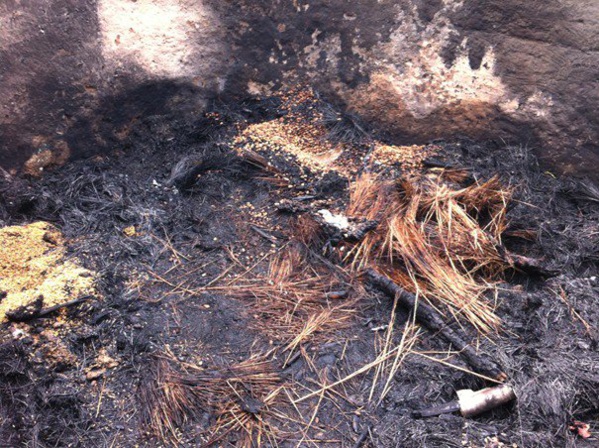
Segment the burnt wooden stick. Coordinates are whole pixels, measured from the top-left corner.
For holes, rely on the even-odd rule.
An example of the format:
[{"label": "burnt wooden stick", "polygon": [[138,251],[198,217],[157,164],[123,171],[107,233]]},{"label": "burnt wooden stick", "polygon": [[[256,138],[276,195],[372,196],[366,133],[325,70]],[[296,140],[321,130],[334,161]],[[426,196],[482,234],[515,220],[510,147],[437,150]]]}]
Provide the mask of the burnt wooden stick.
[{"label": "burnt wooden stick", "polygon": [[377,228],[380,221],[370,220],[357,224],[352,224],[352,227],[342,235],[345,240],[353,242],[358,242],[364,239],[368,233]]},{"label": "burnt wooden stick", "polygon": [[560,274],[558,270],[556,270],[547,268],[541,260],[516,254],[506,251],[505,254],[506,260],[515,268],[528,273],[537,274],[546,277],[554,277]]},{"label": "burnt wooden stick", "polygon": [[16,310],[7,312],[6,317],[13,322],[26,322],[35,319],[47,316],[53,312],[63,308],[75,305],[83,302],[92,298],[92,296],[84,296],[70,301],[45,308],[41,308],[43,301],[43,297],[41,296],[31,304],[25,307],[21,307]]},{"label": "burnt wooden stick", "polygon": [[83,302],[89,300],[94,296],[88,295],[87,296],[83,296],[64,303],[55,305],[47,308],[42,309],[35,317],[43,317],[51,313],[60,309],[72,306]]},{"label": "burnt wooden stick", "polygon": [[366,429],[361,433],[358,439],[354,445],[353,444],[353,448],[361,448],[369,434],[372,427],[371,425],[368,425]]},{"label": "burnt wooden stick", "polygon": [[361,222],[356,222],[344,215],[340,214],[334,214],[326,209],[313,213],[313,218],[332,234],[336,234],[338,238],[345,240],[345,241],[358,242],[365,238],[368,233],[378,227],[380,221],[374,220],[365,220]]},{"label": "burnt wooden stick", "polygon": [[261,228],[254,225],[250,225],[250,228],[260,235],[261,236],[266,239],[272,243],[274,243],[279,242],[277,238],[270,234],[265,230]]},{"label": "burnt wooden stick", "polygon": [[392,297],[397,297],[398,301],[403,307],[416,312],[416,319],[431,331],[438,332],[462,354],[469,364],[475,371],[494,378],[500,381],[504,381],[507,377],[505,373],[493,362],[485,359],[478,355],[473,347],[469,344],[454,330],[446,325],[442,317],[430,306],[420,301],[418,303],[415,295],[405,290],[399,286],[389,278],[376,272],[371,269],[367,269],[364,274],[367,280],[376,287]]},{"label": "burnt wooden stick", "polygon": [[497,251],[506,263],[510,265],[514,268],[526,273],[541,275],[545,277],[554,277],[561,273],[557,270],[551,269],[546,266],[543,260],[524,256],[510,252],[504,245],[497,245]]}]

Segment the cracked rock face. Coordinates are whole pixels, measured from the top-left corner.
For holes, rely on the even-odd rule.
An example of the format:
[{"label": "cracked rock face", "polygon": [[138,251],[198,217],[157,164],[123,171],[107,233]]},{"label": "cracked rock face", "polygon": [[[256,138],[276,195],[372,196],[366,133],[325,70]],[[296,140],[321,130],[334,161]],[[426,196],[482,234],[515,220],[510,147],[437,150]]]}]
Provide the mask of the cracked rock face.
[{"label": "cracked rock face", "polygon": [[465,136],[532,145],[550,169],[594,176],[599,159],[599,117],[594,107],[599,101],[599,3],[593,0],[402,0],[322,1],[108,0],[6,0],[0,4],[0,165],[19,169],[32,155],[45,161],[37,170],[61,163],[68,156],[86,155],[118,146],[131,123],[145,116],[202,110],[211,98],[264,94],[299,82],[308,83],[365,120],[385,130],[399,143],[421,143],[432,139]]}]

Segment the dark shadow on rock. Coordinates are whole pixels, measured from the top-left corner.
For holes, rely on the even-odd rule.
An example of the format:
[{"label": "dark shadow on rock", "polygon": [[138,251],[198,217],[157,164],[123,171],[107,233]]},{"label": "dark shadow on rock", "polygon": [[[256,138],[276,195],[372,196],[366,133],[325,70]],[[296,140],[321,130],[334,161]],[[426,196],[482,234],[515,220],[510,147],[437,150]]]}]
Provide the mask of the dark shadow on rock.
[{"label": "dark shadow on rock", "polygon": [[102,61],[101,50],[98,45],[99,23],[97,16],[97,0],[42,0],[34,2],[14,0],[5,0],[0,8],[0,12],[6,20],[2,31],[12,43],[4,46],[0,51],[0,91],[2,119],[0,123],[0,165],[6,168],[19,168],[33,152],[44,149],[47,136],[60,135],[68,126],[69,119],[90,105],[90,96],[104,84],[101,73]]},{"label": "dark shadow on rock", "polygon": [[467,0],[462,8],[456,10],[448,17],[459,31],[459,36],[445,51],[449,63],[454,56],[459,43],[466,38],[472,68],[480,64],[481,56],[492,46],[497,59],[497,73],[510,90],[522,98],[529,98],[541,91],[549,99],[544,111],[550,118],[536,121],[534,116],[522,116],[513,120],[518,132],[520,124],[530,123],[536,136],[536,142],[540,147],[537,153],[541,160],[572,174],[598,176],[594,168],[599,162],[599,115],[593,112],[599,99],[599,36],[592,25],[593,15],[599,15],[599,6],[593,6],[591,1],[569,4],[556,0],[523,2],[518,0]]},{"label": "dark shadow on rock", "polygon": [[[394,18],[398,8],[407,8],[408,0],[392,0],[351,2],[336,0],[332,1],[317,1],[303,6],[298,2],[282,2],[276,5],[271,2],[261,1],[250,2],[238,1],[229,3],[221,2],[214,5],[222,20],[231,30],[231,38],[237,50],[233,60],[237,61],[227,77],[226,93],[234,96],[241,92],[247,92],[248,81],[271,85],[275,89],[284,84],[311,82],[315,88],[324,92],[331,92],[331,82],[337,79],[351,88],[368,81],[368,75],[359,70],[360,56],[352,52],[352,46],[358,45],[362,48],[369,48],[388,40],[395,25]],[[330,38],[340,39],[341,52],[336,55],[337,61],[333,79],[323,72],[315,73],[302,65],[301,57],[305,49],[314,43],[325,41]],[[317,66],[323,69],[328,55],[322,51],[317,57]],[[246,28],[235,26],[241,20],[250,24]],[[290,74],[291,67],[294,73]]]},{"label": "dark shadow on rock", "polygon": [[157,124],[163,126],[175,126],[182,123],[190,124],[201,117],[207,94],[193,84],[171,80],[159,80],[139,84],[134,81],[129,81],[130,86],[119,91],[116,94],[104,97],[97,107],[84,116],[78,116],[65,134],[65,138],[73,154],[73,158],[86,157],[96,154],[109,152],[118,149],[124,149],[123,145],[130,139],[136,123],[155,116]]},{"label": "dark shadow on rock", "polygon": [[[0,166],[17,169],[33,154],[64,140],[73,157],[85,156],[119,145],[133,122],[147,116],[179,113],[185,115],[198,111],[213,97],[232,102],[247,96],[252,83],[273,89],[298,83],[308,83],[338,106],[363,116],[373,128],[383,128],[399,143],[421,142],[440,137],[451,138],[460,133],[482,139],[507,140],[544,146],[538,153],[543,159],[566,166],[565,171],[581,170],[584,158],[599,162],[599,116],[594,112],[599,98],[599,38],[585,22],[584,11],[595,11],[591,1],[565,6],[558,0],[524,2],[520,0],[466,0],[463,6],[448,13],[441,0],[393,0],[286,2],[247,1],[205,2],[226,30],[223,58],[232,62],[219,73],[210,73],[211,80],[225,81],[223,91],[208,91],[187,80],[153,80],[134,64],[119,69],[119,73],[107,73],[103,59],[97,0],[41,0],[37,3],[8,0],[0,6],[0,13],[17,9],[24,19],[7,32],[19,32],[25,37],[0,53],[0,95],[4,100],[0,125]],[[417,34],[442,12],[456,29],[442,54],[450,66],[465,39],[472,69],[480,68],[486,51],[492,46],[497,60],[497,75],[523,103],[541,90],[554,105],[547,106],[545,117],[536,118],[530,109],[507,115],[491,104],[486,110],[470,110],[467,104],[444,107],[425,119],[392,112],[390,99],[371,101],[363,107],[365,98],[352,105],[347,98],[369,84],[377,63],[385,64],[384,57],[374,62],[363,52],[390,40],[404,16],[417,18],[413,24]],[[312,65],[305,65],[308,50]],[[46,14],[39,14],[40,7],[46,7]],[[194,42],[200,49],[206,42]]]}]

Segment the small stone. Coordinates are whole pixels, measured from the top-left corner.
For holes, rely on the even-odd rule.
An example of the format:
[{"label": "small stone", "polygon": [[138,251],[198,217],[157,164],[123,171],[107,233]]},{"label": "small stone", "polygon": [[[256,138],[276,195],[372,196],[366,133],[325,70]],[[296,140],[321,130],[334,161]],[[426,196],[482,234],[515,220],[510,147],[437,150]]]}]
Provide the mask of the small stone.
[{"label": "small stone", "polygon": [[93,369],[86,373],[86,380],[91,381],[93,381],[103,376],[106,371],[106,369],[101,368],[99,369]]}]

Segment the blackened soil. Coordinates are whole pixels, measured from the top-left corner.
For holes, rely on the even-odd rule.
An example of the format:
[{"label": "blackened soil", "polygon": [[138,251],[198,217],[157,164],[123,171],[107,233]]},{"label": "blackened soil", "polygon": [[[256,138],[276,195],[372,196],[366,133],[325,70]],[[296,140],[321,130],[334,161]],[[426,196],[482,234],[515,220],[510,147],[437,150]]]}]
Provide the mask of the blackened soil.
[{"label": "blackened soil", "polygon": [[[167,353],[175,360],[208,368],[234,364],[254,354],[277,350],[279,342],[264,336],[250,302],[235,299],[225,290],[197,290],[205,285],[225,285],[236,275],[255,276],[266,272],[269,258],[288,246],[295,216],[277,211],[282,200],[313,195],[321,208],[341,208],[347,198],[347,178],[312,171],[307,182],[303,168],[273,154],[271,161],[287,176],[288,186],[264,179],[243,163],[226,163],[202,173],[188,191],[181,192],[168,184],[172,168],[185,156],[215,152],[230,153],[235,134],[249,123],[266,121],[282,115],[276,100],[216,108],[217,114],[152,116],[138,121],[122,144],[110,154],[74,162],[38,180],[17,179],[3,189],[1,224],[11,225],[45,219],[57,225],[69,240],[70,251],[101,276],[101,299],[66,310],[61,321],[51,317],[21,324],[4,324],[0,332],[0,446],[53,446],[112,447],[162,446],[166,443],[148,429],[138,391],[153,380],[150,371],[157,354]],[[453,414],[422,420],[412,418],[412,411],[455,399],[455,389],[487,387],[484,380],[418,356],[408,357],[393,380],[391,392],[382,402],[368,401],[373,379],[371,372],[343,385],[343,398],[324,398],[308,430],[312,442],[297,436],[278,441],[281,446],[353,446],[366,430],[361,446],[404,447],[597,446],[597,436],[584,440],[567,430],[572,419],[590,423],[592,433],[599,428],[599,357],[597,346],[599,275],[599,198],[590,184],[541,171],[526,147],[501,147],[465,141],[436,143],[442,163],[470,169],[474,179],[486,180],[496,174],[515,191],[505,243],[514,252],[542,259],[561,274],[551,279],[517,273],[506,279],[498,294],[498,313],[504,323],[502,333],[480,341],[479,348],[499,361],[517,391],[517,402],[470,420]],[[392,305],[387,298],[371,290],[363,294],[350,327],[327,333],[305,344],[305,354],[286,368],[277,360],[282,376],[302,391],[315,390],[315,380],[333,382],[375,359],[376,328],[388,323]],[[178,446],[200,446],[215,418],[207,408],[180,426]],[[59,362],[45,350],[49,330],[71,355]],[[424,332],[417,349],[442,351],[448,348],[438,337]],[[96,377],[88,373],[101,364],[103,353],[118,363]],[[368,145],[358,141],[345,142],[357,157],[368,158]],[[310,421],[319,399],[303,401],[299,410]],[[217,445],[232,446],[242,437],[231,433]],[[301,419],[296,414],[285,429],[299,431]],[[385,175],[401,176],[401,167],[390,167]],[[408,314],[399,312],[396,325],[401,326]],[[533,240],[521,238],[525,230],[532,230]],[[449,361],[467,367],[458,355]]]}]

